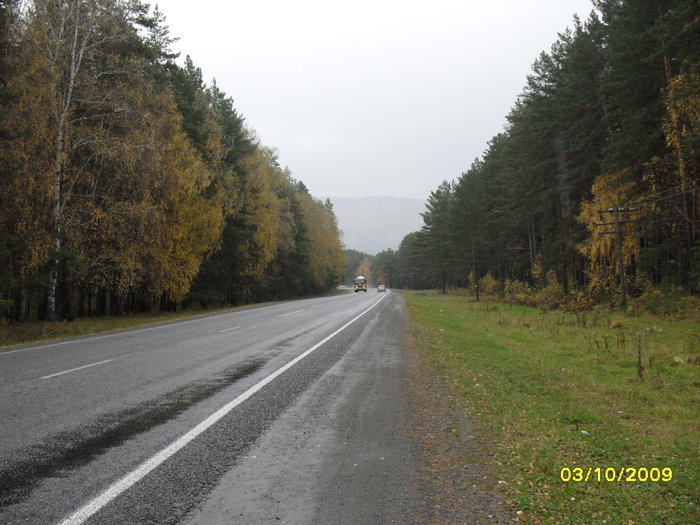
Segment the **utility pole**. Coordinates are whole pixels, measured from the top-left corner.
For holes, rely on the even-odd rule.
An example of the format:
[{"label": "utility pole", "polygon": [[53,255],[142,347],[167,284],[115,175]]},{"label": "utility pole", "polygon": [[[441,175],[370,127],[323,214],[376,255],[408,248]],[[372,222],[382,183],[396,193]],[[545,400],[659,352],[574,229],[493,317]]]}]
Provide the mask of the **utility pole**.
[{"label": "utility pole", "polygon": [[626,276],[624,263],[623,246],[623,232],[622,226],[640,221],[634,220],[628,220],[624,222],[620,222],[620,213],[632,212],[636,207],[621,207],[617,204],[607,210],[600,211],[601,217],[603,213],[611,213],[613,216],[613,222],[601,223],[597,223],[598,226],[614,225],[615,229],[614,231],[603,232],[606,234],[614,234],[616,239],[616,244],[618,271],[620,290],[620,298],[622,305],[626,305]]},{"label": "utility pole", "polygon": [[620,284],[621,302],[623,306],[626,304],[626,280],[622,247],[622,232],[619,219],[619,205],[614,205],[614,217],[618,257],[618,261]]}]

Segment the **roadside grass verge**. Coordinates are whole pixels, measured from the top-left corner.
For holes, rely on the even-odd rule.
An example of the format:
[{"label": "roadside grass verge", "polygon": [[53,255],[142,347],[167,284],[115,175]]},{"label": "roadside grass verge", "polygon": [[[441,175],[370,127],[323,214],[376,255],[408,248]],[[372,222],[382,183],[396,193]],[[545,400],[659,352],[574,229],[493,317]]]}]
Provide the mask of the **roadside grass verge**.
[{"label": "roadside grass verge", "polygon": [[[493,303],[477,303],[471,298],[405,293],[415,341],[427,356],[431,369],[471,423],[472,432],[493,442],[495,457],[482,459],[494,469],[506,504],[517,512],[522,522],[534,524],[679,524],[700,523],[700,325],[694,321],[595,312],[584,315]],[[464,451],[464,463],[474,460]]]},{"label": "roadside grass verge", "polygon": [[73,321],[36,321],[24,323],[8,323],[4,320],[0,320],[0,347],[39,342],[43,342],[57,339],[82,336],[118,330],[124,330],[138,327],[196,317],[228,312],[261,305],[245,306],[206,310],[184,310],[177,312],[149,313],[143,313],[120,316],[101,316],[77,318]]}]

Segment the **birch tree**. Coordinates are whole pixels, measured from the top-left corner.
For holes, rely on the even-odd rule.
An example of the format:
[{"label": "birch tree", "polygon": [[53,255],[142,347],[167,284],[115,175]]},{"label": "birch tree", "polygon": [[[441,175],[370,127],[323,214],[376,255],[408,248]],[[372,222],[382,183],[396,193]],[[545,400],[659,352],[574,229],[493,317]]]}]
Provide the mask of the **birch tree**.
[{"label": "birch tree", "polygon": [[36,0],[30,12],[22,49],[32,65],[30,76],[36,88],[45,91],[39,102],[46,104],[47,136],[52,151],[48,174],[51,180],[51,229],[52,261],[47,293],[47,318],[56,318],[56,295],[60,258],[64,236],[65,212],[73,191],[83,172],[71,164],[73,151],[90,138],[83,133],[86,122],[101,115],[100,108],[112,91],[102,91],[94,88],[104,85],[100,80],[128,74],[128,64],[106,55],[105,48],[123,41],[133,34],[133,28],[128,22],[130,16],[144,9],[138,2],[124,2],[117,0]]}]

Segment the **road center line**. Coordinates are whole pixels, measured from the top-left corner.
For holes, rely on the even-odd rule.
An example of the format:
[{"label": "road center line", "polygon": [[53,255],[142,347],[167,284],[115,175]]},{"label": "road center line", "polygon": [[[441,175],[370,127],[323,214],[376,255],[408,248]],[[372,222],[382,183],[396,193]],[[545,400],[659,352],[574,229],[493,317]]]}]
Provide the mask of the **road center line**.
[{"label": "road center line", "polygon": [[114,361],[116,359],[110,359],[102,361],[67,370],[49,375],[43,376],[39,379],[48,379],[63,375],[77,371],[96,366],[110,362]]},{"label": "road center line", "polygon": [[283,317],[290,316],[304,311],[307,309],[302,309],[283,314],[278,315],[278,317]]},{"label": "road center line", "polygon": [[224,333],[235,330],[241,328],[240,326],[235,326],[227,329],[221,330],[220,329],[219,333]]},{"label": "road center line", "polygon": [[161,451],[144,462],[134,470],[114,483],[103,492],[63,521],[60,525],[80,525],[101,509],[126,491],[224,417],[236,407],[245,401],[279,376],[351,325],[379,304],[387,296],[384,296],[341,327],[294,359],[265,378],[207,418]]}]

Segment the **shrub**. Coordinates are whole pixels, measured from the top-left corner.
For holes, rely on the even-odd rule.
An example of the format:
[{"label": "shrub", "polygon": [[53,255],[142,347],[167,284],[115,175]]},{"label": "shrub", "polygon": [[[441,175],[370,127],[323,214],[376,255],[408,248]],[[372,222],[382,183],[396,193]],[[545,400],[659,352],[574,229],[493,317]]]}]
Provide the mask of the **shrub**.
[{"label": "shrub", "polygon": [[504,285],[504,297],[510,304],[527,305],[531,305],[534,301],[532,297],[532,292],[529,287],[528,284],[522,281],[517,281],[507,280]]},{"label": "shrub", "polygon": [[500,291],[501,285],[499,281],[494,278],[490,272],[483,277],[479,280],[479,284],[480,292],[486,295],[496,295]]},{"label": "shrub", "polygon": [[595,299],[583,292],[577,292],[579,293],[572,294],[565,298],[565,299],[560,309],[570,313],[579,314],[590,311],[592,310],[596,303]]},{"label": "shrub", "polygon": [[544,310],[549,310],[558,308],[563,304],[565,297],[563,289],[554,270],[551,270],[547,273],[545,286],[538,289],[535,295],[535,299],[538,306]]},{"label": "shrub", "polygon": [[693,298],[689,296],[684,296],[681,288],[675,286],[662,288],[654,286],[648,283],[645,286],[640,296],[632,302],[636,309],[643,310],[654,315],[678,315],[683,316],[691,314],[697,306],[697,301]]}]

